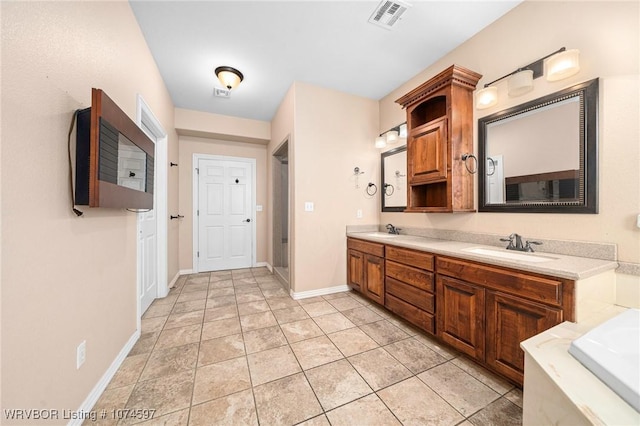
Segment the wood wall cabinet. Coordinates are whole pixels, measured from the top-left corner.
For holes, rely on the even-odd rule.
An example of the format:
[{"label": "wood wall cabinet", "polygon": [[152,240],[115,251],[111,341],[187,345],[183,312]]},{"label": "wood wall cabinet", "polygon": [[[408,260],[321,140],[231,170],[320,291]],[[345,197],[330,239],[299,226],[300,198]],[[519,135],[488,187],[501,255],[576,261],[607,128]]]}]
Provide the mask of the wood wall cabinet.
[{"label": "wood wall cabinet", "polygon": [[432,334],[435,334],[435,310],[434,277],[433,271],[434,265],[434,256],[428,253],[390,246],[386,246],[385,276],[385,307],[422,329]]},{"label": "wood wall cabinet", "polygon": [[523,384],[524,354],[520,346],[520,342],[566,320],[574,320],[573,281],[549,277],[446,257],[437,257],[436,265],[437,307],[437,335],[445,342],[478,360],[497,372],[519,384]]},{"label": "wood wall cabinet", "polygon": [[356,239],[348,238],[347,243],[347,275],[348,285],[355,290],[360,292],[372,300],[384,306],[384,298],[385,294],[384,285],[384,245],[360,240]]},{"label": "wood wall cabinet", "polygon": [[445,212],[474,211],[473,188],[473,175],[467,171],[461,158],[464,153],[473,153],[473,92],[481,75],[459,66],[453,65],[423,84],[397,100],[407,111],[407,160],[408,190],[406,212]]}]

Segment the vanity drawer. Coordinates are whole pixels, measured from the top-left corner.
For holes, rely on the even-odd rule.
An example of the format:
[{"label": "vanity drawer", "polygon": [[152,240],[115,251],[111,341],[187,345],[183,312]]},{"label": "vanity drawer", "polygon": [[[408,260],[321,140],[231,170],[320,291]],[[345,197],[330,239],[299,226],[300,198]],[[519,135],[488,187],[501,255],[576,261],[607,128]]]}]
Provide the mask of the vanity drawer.
[{"label": "vanity drawer", "polygon": [[434,322],[434,316],[414,306],[399,299],[392,295],[387,294],[385,298],[385,307],[421,329],[433,334],[435,333]]},{"label": "vanity drawer", "polygon": [[564,282],[562,280],[526,274],[516,270],[495,267],[473,263],[467,261],[442,257],[437,257],[436,270],[438,274],[450,276],[461,280],[480,285],[486,288],[496,290],[537,301],[562,307],[563,286]]},{"label": "vanity drawer", "polygon": [[434,255],[428,253],[386,245],[386,259],[423,269],[433,271],[434,269]]},{"label": "vanity drawer", "polygon": [[352,238],[347,238],[347,248],[355,250],[364,253],[366,253],[381,257],[384,257],[385,250],[383,244],[375,243]]},{"label": "vanity drawer", "polygon": [[386,260],[385,266],[386,276],[394,278],[405,283],[426,291],[433,292],[434,290],[434,284],[433,273],[401,264],[388,260]]},{"label": "vanity drawer", "polygon": [[421,309],[433,314],[435,311],[435,298],[434,294],[428,292],[409,285],[388,276],[385,281],[385,290],[387,295],[390,294],[405,302],[412,304]]}]

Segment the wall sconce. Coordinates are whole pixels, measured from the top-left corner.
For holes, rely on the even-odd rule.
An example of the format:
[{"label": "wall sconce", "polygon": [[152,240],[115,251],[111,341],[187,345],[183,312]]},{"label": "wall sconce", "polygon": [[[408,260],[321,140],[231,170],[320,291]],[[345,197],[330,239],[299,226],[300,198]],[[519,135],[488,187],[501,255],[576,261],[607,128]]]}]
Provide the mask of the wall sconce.
[{"label": "wall sconce", "polygon": [[579,49],[566,50],[564,46],[558,50],[540,59],[503,76],[489,83],[485,84],[483,89],[479,90],[476,94],[476,109],[485,109],[496,105],[498,101],[497,88],[494,84],[508,77],[508,94],[513,97],[521,95],[533,90],[533,80],[545,74],[545,68],[547,81],[557,81],[571,76],[579,72],[580,68],[579,63]]},{"label": "wall sconce", "polygon": [[232,90],[236,87],[243,81],[244,77],[242,73],[236,69],[232,67],[226,66],[220,66],[215,69],[215,74],[219,80],[228,90]]}]

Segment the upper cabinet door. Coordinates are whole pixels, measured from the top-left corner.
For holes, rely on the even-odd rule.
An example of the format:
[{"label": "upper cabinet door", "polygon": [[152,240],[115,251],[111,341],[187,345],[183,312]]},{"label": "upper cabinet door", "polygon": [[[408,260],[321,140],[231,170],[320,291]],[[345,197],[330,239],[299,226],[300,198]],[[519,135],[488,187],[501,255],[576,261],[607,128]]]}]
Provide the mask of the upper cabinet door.
[{"label": "upper cabinet door", "polygon": [[445,180],[447,179],[447,169],[448,165],[447,156],[447,119],[444,117],[418,128],[410,135],[408,143],[408,171],[410,178],[410,184],[414,184]]}]

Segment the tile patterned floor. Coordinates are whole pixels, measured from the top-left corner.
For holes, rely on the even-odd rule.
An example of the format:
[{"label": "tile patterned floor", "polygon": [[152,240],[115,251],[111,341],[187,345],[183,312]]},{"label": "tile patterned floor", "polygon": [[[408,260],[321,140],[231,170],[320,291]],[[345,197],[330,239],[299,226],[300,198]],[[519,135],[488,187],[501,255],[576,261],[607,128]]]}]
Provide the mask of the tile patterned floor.
[{"label": "tile patterned floor", "polygon": [[[266,268],[196,274],[182,277],[166,298],[155,301],[142,318],[142,335],[97,403],[93,410],[134,409],[156,409],[154,418],[142,425],[466,425],[518,425],[522,423],[522,394],[520,390],[452,351],[355,293],[347,292],[294,301]],[[98,424],[134,424],[136,419],[115,420],[107,418]]]}]

